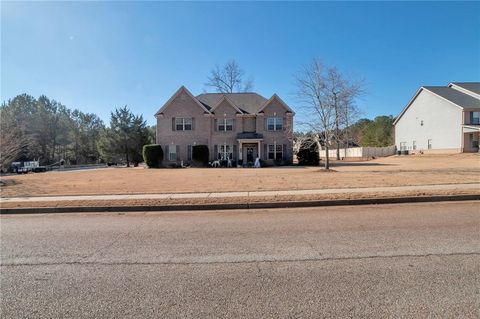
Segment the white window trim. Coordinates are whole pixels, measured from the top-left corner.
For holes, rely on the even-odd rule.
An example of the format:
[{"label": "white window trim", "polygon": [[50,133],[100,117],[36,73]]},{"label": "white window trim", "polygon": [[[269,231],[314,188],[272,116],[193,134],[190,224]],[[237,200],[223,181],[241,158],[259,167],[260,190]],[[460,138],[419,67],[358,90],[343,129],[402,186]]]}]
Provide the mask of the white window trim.
[{"label": "white window trim", "polygon": [[[221,154],[221,160],[228,160],[230,157],[230,153],[232,158],[233,158],[233,145],[227,144],[222,144],[218,146],[220,147],[220,149],[218,153]],[[229,152],[227,152],[227,147],[229,148]]]},{"label": "white window trim", "polygon": [[[273,158],[274,156],[273,160],[277,160],[277,153],[279,153],[281,154],[279,159],[282,159],[283,157],[284,150],[283,148],[283,144],[277,144],[275,141],[274,144],[268,144],[267,149],[267,153],[266,156],[268,157],[266,158],[271,160],[269,154],[272,153],[270,150],[271,145],[273,148]],[[277,147],[279,146],[281,147],[281,151],[279,152],[277,151]]]},{"label": "white window trim", "polygon": [[[178,117],[180,118],[175,118],[175,129],[178,131],[189,131],[193,130],[193,118],[187,118],[181,117],[183,118]],[[186,121],[186,120],[190,120],[190,130],[186,130],[185,128],[187,124]],[[182,125],[182,129],[178,129],[178,125]],[[177,123],[177,120],[181,120],[182,123]]]},{"label": "white window trim", "polygon": [[[176,145],[175,144],[171,144],[170,146],[169,144],[169,161],[176,161],[177,159]],[[172,155],[174,155],[175,158],[172,159]]]},{"label": "white window trim", "polygon": [[[233,128],[234,124],[233,119],[229,119],[226,118],[222,119],[217,120],[217,131],[226,132],[233,131]],[[231,126],[231,130],[227,130],[227,124],[228,121],[232,122],[231,123],[231,125],[228,125],[229,126]],[[220,129],[221,126],[223,126],[223,129]]]},{"label": "white window trim", "polygon": [[[279,131],[283,130],[284,123],[283,122],[283,118],[279,117],[268,117],[267,120],[267,130],[270,131]],[[269,125],[269,120],[270,120],[273,119],[273,129],[271,129],[269,128],[270,124]],[[278,128],[277,130],[277,119],[280,123],[281,121],[281,128]]]}]

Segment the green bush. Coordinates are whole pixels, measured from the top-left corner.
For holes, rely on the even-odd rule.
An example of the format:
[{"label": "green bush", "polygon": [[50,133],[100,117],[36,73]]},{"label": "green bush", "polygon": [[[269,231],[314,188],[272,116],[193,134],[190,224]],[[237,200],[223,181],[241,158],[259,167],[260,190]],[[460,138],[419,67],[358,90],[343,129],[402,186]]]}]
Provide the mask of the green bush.
[{"label": "green bush", "polygon": [[150,168],[157,168],[161,167],[163,159],[163,151],[161,145],[155,144],[149,144],[143,146],[143,157],[144,161],[148,166]]},{"label": "green bush", "polygon": [[192,159],[195,165],[204,167],[208,165],[209,157],[209,150],[207,145],[194,145],[192,148]]},{"label": "green bush", "polygon": [[318,166],[320,162],[319,153],[316,143],[310,140],[301,143],[300,149],[297,153],[297,157],[299,164],[299,165],[314,166]]}]

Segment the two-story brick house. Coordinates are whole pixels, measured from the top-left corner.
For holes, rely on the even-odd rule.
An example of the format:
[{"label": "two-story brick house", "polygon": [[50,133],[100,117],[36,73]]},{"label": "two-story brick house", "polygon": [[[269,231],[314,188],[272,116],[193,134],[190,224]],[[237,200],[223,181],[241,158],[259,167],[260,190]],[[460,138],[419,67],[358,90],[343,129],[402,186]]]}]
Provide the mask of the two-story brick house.
[{"label": "two-story brick house", "polygon": [[254,162],[257,156],[268,165],[292,163],[293,157],[293,119],[294,113],[290,107],[275,94],[269,100],[256,93],[205,93],[194,97],[183,85],[160,109],[155,115],[157,120],[156,143],[162,145],[164,152],[164,163],[180,162],[189,163],[192,158],[192,145],[208,145],[210,153],[210,160],[231,160],[235,163],[250,165]]}]

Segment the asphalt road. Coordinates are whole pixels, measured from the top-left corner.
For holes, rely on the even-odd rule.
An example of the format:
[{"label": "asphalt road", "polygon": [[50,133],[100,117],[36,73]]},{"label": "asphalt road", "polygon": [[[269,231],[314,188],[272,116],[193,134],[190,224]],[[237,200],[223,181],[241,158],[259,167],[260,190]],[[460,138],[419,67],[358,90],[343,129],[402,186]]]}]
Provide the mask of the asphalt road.
[{"label": "asphalt road", "polygon": [[236,318],[407,317],[480,318],[480,202],[437,203],[321,208],[216,212],[34,215],[24,216],[2,216],[1,224],[1,318]]}]

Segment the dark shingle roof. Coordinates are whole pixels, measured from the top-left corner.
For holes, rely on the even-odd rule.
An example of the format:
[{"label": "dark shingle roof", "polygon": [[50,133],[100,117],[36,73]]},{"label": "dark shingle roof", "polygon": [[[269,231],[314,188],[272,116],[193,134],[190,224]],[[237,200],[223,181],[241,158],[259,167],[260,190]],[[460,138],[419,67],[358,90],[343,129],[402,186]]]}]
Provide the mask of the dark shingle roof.
[{"label": "dark shingle roof", "polygon": [[480,100],[470,95],[466,94],[454,89],[449,87],[437,86],[424,86],[423,88],[436,94],[461,107],[466,108],[480,108]]},{"label": "dark shingle roof", "polygon": [[195,96],[202,104],[206,106],[209,110],[217,104],[224,95],[229,99],[239,108],[244,112],[253,114],[259,112],[260,108],[267,100],[266,98],[256,93],[206,93]]},{"label": "dark shingle roof", "polygon": [[477,94],[480,94],[480,82],[452,82],[452,84],[453,84],[460,87]]}]

